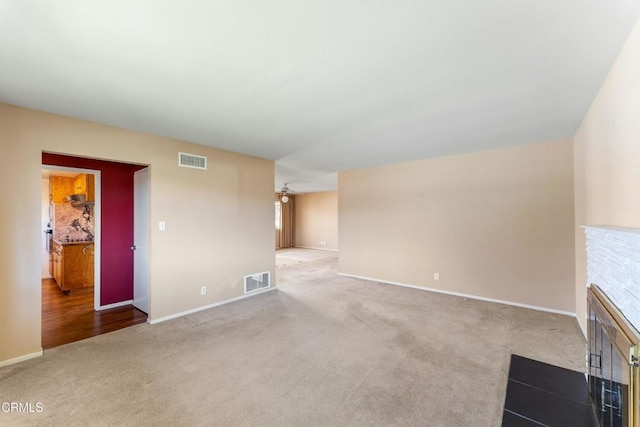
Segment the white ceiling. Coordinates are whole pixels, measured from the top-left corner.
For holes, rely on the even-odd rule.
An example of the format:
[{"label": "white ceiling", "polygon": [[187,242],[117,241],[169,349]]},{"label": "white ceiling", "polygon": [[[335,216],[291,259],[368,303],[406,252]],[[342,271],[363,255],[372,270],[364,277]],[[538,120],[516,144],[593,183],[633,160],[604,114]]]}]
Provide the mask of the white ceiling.
[{"label": "white ceiling", "polygon": [[421,0],[275,0],[120,0],[100,1],[0,0],[0,101],[276,160],[276,190],[286,182],[295,191],[318,191],[336,188],[336,171],[373,165],[572,137],[638,17],[640,0]]}]

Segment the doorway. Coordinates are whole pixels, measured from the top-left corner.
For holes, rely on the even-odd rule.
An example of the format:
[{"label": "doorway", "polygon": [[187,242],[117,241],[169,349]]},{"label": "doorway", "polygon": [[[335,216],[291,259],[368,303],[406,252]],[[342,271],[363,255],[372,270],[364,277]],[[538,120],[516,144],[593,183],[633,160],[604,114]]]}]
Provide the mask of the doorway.
[{"label": "doorway", "polygon": [[91,304],[97,309],[100,305],[100,261],[101,244],[100,234],[101,197],[100,192],[101,173],[97,170],[43,165],[42,174],[42,220],[44,237],[42,256],[42,278],[52,278],[62,293],[92,292]]},{"label": "doorway", "polygon": [[[133,218],[134,172],[147,166],[69,156],[42,152],[43,168],[71,174],[81,172],[94,177],[95,187],[92,209],[87,209],[94,215],[93,250],[86,249],[87,254],[94,253],[93,287],[75,287],[65,294],[54,279],[43,274],[42,293],[42,342],[45,349],[147,321],[147,315],[133,306]],[[92,231],[80,219],[72,223],[73,231]],[[72,245],[79,236],[69,235],[67,245]]]},{"label": "doorway", "polygon": [[283,199],[276,193],[275,210],[275,241],[276,249],[290,248],[296,246],[295,241],[296,236],[295,221],[295,202],[296,196],[292,195],[287,196],[287,199]]}]

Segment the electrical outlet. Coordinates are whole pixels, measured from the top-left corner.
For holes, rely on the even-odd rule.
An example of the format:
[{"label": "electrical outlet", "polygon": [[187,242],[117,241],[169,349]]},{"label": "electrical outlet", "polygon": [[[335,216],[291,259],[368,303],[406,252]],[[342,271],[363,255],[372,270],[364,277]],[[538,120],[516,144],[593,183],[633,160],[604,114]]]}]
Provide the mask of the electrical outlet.
[{"label": "electrical outlet", "polygon": [[201,295],[205,295],[207,291],[207,290],[206,286],[202,286],[201,289]]},{"label": "electrical outlet", "polygon": [[434,273],[434,280],[437,280],[435,281],[439,280],[439,273]]}]

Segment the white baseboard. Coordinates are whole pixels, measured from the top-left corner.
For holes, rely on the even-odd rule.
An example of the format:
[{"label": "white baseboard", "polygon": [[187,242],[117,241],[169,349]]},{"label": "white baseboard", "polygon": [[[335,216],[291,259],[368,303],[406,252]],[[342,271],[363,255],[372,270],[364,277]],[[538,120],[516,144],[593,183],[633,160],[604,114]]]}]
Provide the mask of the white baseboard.
[{"label": "white baseboard", "polygon": [[339,276],[351,277],[364,280],[377,282],[426,291],[467,298],[483,301],[502,304],[524,308],[551,313],[564,315],[576,318],[576,313],[543,307],[490,298],[474,295],[448,291],[396,282],[389,281],[343,273],[338,273]]},{"label": "white baseboard", "polygon": [[156,319],[152,319],[148,318],[146,322],[152,325],[159,323],[188,315],[194,313],[205,310],[223,305],[268,292],[278,289],[274,286],[263,290],[253,292],[234,298],[207,305],[193,309],[174,314]]},{"label": "white baseboard", "polygon": [[99,306],[96,310],[99,311],[120,307],[128,305],[131,305],[133,302],[133,300],[128,300],[120,302]]},{"label": "white baseboard", "polygon": [[3,361],[0,361],[0,367],[2,367],[22,362],[28,360],[43,356],[43,351],[42,349],[38,352],[37,352],[21,356],[7,360]]},{"label": "white baseboard", "polygon": [[322,250],[327,251],[338,252],[338,249],[327,248],[323,247],[318,247],[300,246],[295,246],[295,248],[309,249],[316,250]]}]

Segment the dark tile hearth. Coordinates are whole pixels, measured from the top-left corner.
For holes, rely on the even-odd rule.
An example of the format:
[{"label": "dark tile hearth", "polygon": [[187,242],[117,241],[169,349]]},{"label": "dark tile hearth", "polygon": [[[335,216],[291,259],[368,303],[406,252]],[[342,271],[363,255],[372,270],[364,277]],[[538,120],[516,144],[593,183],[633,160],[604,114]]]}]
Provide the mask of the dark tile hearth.
[{"label": "dark tile hearth", "polygon": [[504,407],[502,426],[507,427],[529,426],[568,427],[587,427],[598,426],[587,392],[587,382],[583,373],[555,366],[516,355],[512,355]]}]

